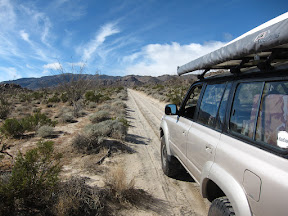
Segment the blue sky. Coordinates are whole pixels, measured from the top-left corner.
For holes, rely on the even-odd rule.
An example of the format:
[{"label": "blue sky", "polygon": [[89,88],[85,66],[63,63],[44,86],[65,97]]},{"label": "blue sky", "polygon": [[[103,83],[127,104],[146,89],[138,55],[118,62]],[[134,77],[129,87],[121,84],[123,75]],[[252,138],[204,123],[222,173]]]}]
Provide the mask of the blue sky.
[{"label": "blue sky", "polygon": [[76,72],[84,65],[85,73],[93,74],[97,72],[101,74],[123,76],[131,74],[158,76],[164,74],[176,74],[176,67],[218,48],[224,44],[257,26],[275,17],[287,12],[288,6],[287,0],[262,1],[250,0],[203,0],[199,1],[187,0],[89,0],[36,0],[32,1],[26,0],[0,0],[0,81],[29,77],[38,77],[56,74],[62,69],[66,72],[71,72],[72,65]]}]

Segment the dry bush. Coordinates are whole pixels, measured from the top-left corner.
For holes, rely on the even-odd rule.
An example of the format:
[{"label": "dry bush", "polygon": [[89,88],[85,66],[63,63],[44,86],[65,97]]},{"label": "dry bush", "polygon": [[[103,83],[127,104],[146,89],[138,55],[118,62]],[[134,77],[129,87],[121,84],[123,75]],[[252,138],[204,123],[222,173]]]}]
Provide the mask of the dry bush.
[{"label": "dry bush", "polygon": [[126,198],[127,192],[128,192],[135,189],[134,187],[135,185],[134,179],[128,181],[124,170],[122,166],[116,166],[118,167],[114,167],[105,177],[106,177],[105,180],[106,187],[109,188],[111,194],[117,199],[121,202],[127,202]]},{"label": "dry bush", "polygon": [[89,118],[92,123],[99,123],[99,122],[107,120],[111,118],[110,116],[112,115],[108,112],[103,110],[101,110],[91,115]]},{"label": "dry bush", "polygon": [[54,132],[54,128],[50,126],[44,125],[45,126],[41,126],[36,132],[37,136],[44,138],[50,137],[53,136]]},{"label": "dry bush", "polygon": [[95,102],[89,102],[87,106],[88,108],[93,109],[97,107],[97,103]]},{"label": "dry bush", "polygon": [[104,141],[104,139],[103,138],[99,136],[87,135],[78,134],[72,141],[72,146],[78,150],[79,152],[89,154],[98,153],[100,150]]},{"label": "dry bush", "polygon": [[96,124],[88,125],[84,128],[84,132],[88,135],[97,137],[98,136],[115,138],[116,139],[124,140],[126,138],[127,134],[127,126],[117,120],[106,120]]},{"label": "dry bush", "polygon": [[73,112],[72,108],[68,107],[64,107],[62,108],[61,108],[55,117],[55,118],[59,118],[59,122],[62,123],[71,123],[75,122],[73,114]]},{"label": "dry bush", "polygon": [[103,194],[99,188],[95,187],[91,187],[86,184],[84,178],[73,178],[68,181],[61,184],[59,188],[58,196],[58,200],[54,207],[55,214],[60,216],[64,216],[93,215],[109,215],[109,211],[108,211],[105,203],[105,199],[103,198]]},{"label": "dry bush", "polygon": [[122,101],[117,100],[115,101],[110,105],[113,107],[120,109],[125,110],[126,107],[127,109],[127,105]]}]

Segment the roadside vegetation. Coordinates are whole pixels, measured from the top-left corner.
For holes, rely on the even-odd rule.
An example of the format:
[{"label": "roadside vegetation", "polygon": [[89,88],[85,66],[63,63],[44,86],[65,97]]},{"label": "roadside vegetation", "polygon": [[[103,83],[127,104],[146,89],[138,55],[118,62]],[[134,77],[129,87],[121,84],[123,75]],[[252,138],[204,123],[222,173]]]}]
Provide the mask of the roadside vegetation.
[{"label": "roadside vegetation", "polygon": [[139,87],[135,87],[134,89],[138,91],[141,91],[148,95],[152,96],[154,98],[166,103],[170,103],[178,105],[181,103],[187,91],[190,86],[189,84],[185,84],[185,85],[175,83],[170,85],[157,84],[147,85]]},{"label": "roadside vegetation", "polygon": [[[95,87],[88,85],[81,89],[81,85],[74,80],[70,87],[73,91],[66,85],[55,89],[44,89],[33,91],[19,88],[15,89],[8,86],[6,91],[0,92],[0,215],[115,215],[118,210],[132,207],[139,208],[150,208],[153,204],[153,198],[145,191],[135,188],[133,179],[127,180],[124,168],[116,157],[121,154],[131,154],[135,151],[125,144],[129,124],[126,117],[126,108],[127,90],[123,87]],[[100,184],[96,184],[90,179],[91,175],[98,176]]]}]

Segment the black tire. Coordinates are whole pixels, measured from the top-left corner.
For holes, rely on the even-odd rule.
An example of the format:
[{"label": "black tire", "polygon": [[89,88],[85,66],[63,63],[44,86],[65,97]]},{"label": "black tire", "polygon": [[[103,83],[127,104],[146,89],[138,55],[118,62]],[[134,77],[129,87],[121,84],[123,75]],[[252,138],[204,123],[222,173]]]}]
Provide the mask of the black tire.
[{"label": "black tire", "polygon": [[173,156],[169,158],[167,152],[166,143],[165,145],[165,140],[164,136],[162,137],[161,138],[161,159],[162,169],[165,175],[170,176],[168,177],[173,177],[177,175],[179,171],[178,164],[179,163],[176,158],[173,157]]},{"label": "black tire", "polygon": [[235,216],[235,213],[230,202],[227,197],[221,197],[216,199],[211,203],[211,205],[208,214],[208,216]]}]

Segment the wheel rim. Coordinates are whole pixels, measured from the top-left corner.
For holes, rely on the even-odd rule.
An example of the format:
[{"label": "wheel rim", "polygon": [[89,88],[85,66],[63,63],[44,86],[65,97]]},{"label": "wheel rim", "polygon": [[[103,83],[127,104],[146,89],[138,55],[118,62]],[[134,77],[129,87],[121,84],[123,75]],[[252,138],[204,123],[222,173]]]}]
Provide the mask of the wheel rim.
[{"label": "wheel rim", "polygon": [[167,162],[167,153],[165,143],[162,148],[162,164],[165,169]]}]

